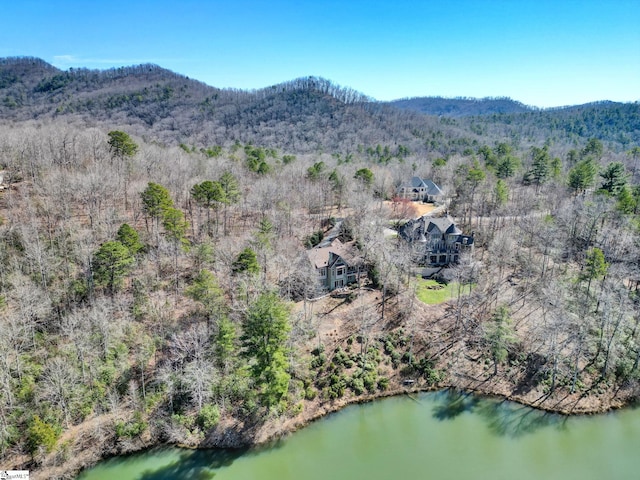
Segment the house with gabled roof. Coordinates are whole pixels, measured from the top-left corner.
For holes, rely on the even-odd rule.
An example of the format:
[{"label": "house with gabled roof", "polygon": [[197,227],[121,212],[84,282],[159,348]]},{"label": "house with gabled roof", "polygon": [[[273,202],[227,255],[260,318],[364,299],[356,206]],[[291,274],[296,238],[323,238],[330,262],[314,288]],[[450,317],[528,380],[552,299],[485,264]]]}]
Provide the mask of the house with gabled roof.
[{"label": "house with gabled roof", "polygon": [[343,242],[338,238],[334,238],[329,244],[323,243],[324,246],[318,246],[307,251],[309,259],[318,273],[321,283],[327,290],[331,291],[345,286],[349,284],[357,282],[361,276],[366,275],[366,271],[363,260],[355,246],[355,242]]},{"label": "house with gabled roof", "polygon": [[403,183],[397,188],[396,193],[398,197],[410,200],[417,201],[427,202],[431,203],[438,202],[444,199],[444,192],[433,181],[415,176],[408,182]]},{"label": "house with gabled roof", "polygon": [[399,229],[398,235],[413,246],[416,262],[427,267],[442,267],[457,263],[462,253],[472,251],[474,244],[474,237],[463,234],[452,218],[448,215],[437,217],[431,217],[426,215],[407,222]]}]

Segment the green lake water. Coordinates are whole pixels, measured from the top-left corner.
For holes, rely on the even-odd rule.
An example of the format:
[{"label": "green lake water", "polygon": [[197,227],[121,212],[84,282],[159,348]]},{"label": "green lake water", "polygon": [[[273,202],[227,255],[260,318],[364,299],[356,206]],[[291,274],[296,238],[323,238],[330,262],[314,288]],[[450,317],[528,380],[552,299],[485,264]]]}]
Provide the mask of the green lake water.
[{"label": "green lake water", "polygon": [[566,417],[546,413],[508,402],[448,392],[422,394],[414,398],[398,397],[348,407],[313,424],[266,448],[241,452],[222,450],[191,451],[174,448],[162,448],[106,461],[80,475],[79,480],[167,480],[172,479],[263,480],[446,479],[534,479],[591,480],[640,479],[640,409],[628,409],[609,414],[585,417]]}]

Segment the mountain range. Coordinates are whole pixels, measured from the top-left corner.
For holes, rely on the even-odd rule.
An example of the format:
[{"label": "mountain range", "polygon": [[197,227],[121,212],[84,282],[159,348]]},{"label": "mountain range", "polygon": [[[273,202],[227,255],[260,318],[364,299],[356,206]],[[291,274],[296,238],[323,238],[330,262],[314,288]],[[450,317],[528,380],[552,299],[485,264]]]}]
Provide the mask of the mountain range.
[{"label": "mountain range", "polygon": [[561,144],[572,145],[593,137],[606,141],[612,149],[619,150],[640,143],[640,103],[603,102],[553,109],[538,109],[507,98],[488,98],[484,99],[425,97],[378,102],[350,88],[344,88],[320,77],[307,77],[257,90],[219,89],[155,65],[148,64],[103,70],[73,69],[63,71],[38,58],[28,57],[0,58],[0,121],[19,121],[61,119],[73,123],[125,128],[132,133],[166,143],[187,143],[201,145],[251,143],[298,152],[324,151],[347,153],[359,148],[378,145],[405,145],[414,152],[446,156],[465,148],[485,143],[507,141],[518,146],[536,145],[549,140]]}]

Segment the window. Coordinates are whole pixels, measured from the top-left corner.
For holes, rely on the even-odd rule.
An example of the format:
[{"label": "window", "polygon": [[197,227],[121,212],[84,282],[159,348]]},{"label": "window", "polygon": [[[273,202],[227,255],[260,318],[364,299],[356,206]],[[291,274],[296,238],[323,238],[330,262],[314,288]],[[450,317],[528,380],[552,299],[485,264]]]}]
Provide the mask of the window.
[{"label": "window", "polygon": [[437,256],[433,255],[431,256],[430,257],[430,263],[433,264],[437,263]]},{"label": "window", "polygon": [[337,267],[336,270],[336,276],[340,276],[344,275],[345,271],[345,267]]},{"label": "window", "polygon": [[320,276],[322,277],[326,277],[327,273],[327,269],[328,268],[324,267],[320,269]]},{"label": "window", "polygon": [[447,256],[445,255],[440,255],[440,263],[443,264],[447,263]]}]

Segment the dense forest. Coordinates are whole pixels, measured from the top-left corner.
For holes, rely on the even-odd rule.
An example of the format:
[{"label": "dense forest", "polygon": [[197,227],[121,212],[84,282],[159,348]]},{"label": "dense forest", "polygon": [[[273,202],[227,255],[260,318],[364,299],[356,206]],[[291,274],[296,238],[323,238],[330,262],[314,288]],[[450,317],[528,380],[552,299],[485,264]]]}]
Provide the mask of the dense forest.
[{"label": "dense forest", "polygon": [[[319,78],[306,78],[252,92],[217,89],[149,64],[104,71],[61,71],[36,58],[0,59],[0,348],[0,456],[3,464],[65,476],[100,457],[163,442],[202,446],[235,446],[268,437],[354,399],[403,391],[409,381],[412,388],[458,387],[496,393],[547,409],[568,412],[598,411],[628,403],[640,394],[639,224],[640,204],[640,104],[601,103],[561,109],[495,113],[492,104],[461,116],[431,115],[379,103],[353,90]],[[415,294],[421,287],[410,245],[387,232],[413,217],[411,206],[395,198],[396,186],[415,175],[433,179],[446,193],[445,207],[464,231],[474,233],[475,252],[443,272],[439,281],[456,293],[444,304],[425,306]],[[306,252],[341,219],[344,239],[353,240],[369,274],[365,281],[326,296]]]},{"label": "dense forest", "polygon": [[66,123],[81,126],[120,127],[139,137],[169,145],[183,143],[204,146],[213,145],[252,144],[300,153],[326,153],[349,155],[360,149],[380,146],[394,152],[400,144],[416,155],[443,156],[463,153],[469,148],[476,149],[486,143],[504,142],[523,150],[551,142],[557,148],[571,149],[583,144],[590,138],[599,138],[608,149],[616,152],[625,151],[640,141],[640,105],[608,102],[545,110],[532,109],[510,99],[449,99],[433,98],[411,99],[387,103],[378,102],[352,89],[338,86],[322,78],[308,77],[254,91],[218,89],[153,65],[142,65],[101,71],[81,69],[59,70],[39,59],[31,58],[0,58],[0,119],[46,121],[62,117]]},{"label": "dense forest", "polygon": [[453,117],[459,117],[480,115],[520,113],[537,110],[532,107],[528,107],[519,102],[506,98],[486,98],[482,99],[468,98],[457,98],[453,99],[438,97],[419,97],[415,98],[409,98],[392,101],[391,104],[402,109],[415,111],[429,115]]}]

